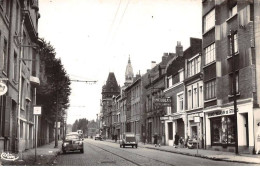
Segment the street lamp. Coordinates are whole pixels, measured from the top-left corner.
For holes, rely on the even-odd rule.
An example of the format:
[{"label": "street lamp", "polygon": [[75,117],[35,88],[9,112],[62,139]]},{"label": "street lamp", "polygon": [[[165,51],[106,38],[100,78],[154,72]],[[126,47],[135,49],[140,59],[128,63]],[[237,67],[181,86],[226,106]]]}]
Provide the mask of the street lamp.
[{"label": "street lamp", "polygon": [[231,40],[231,52],[233,64],[233,71],[232,75],[233,81],[232,80],[233,86],[233,93],[234,109],[234,115],[235,127],[234,125],[235,131],[234,129],[235,133],[234,133],[235,135],[235,153],[238,154],[239,154],[238,149],[238,133],[237,129],[238,131],[237,122],[237,99],[236,94],[237,96],[236,81],[236,65],[234,46],[234,36],[236,33],[236,31],[230,30],[230,34],[228,35]]}]

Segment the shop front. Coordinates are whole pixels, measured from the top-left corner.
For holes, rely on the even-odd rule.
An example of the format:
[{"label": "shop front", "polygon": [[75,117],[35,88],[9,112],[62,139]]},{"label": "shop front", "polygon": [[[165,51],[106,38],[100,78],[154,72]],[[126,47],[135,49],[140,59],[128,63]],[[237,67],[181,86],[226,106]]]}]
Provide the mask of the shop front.
[{"label": "shop front", "polygon": [[[227,107],[229,108],[224,108],[210,112],[205,112],[206,122],[206,145],[208,149],[211,149],[221,151],[235,152],[236,135],[235,132],[235,122],[236,124],[234,112],[232,107]],[[248,132],[253,130],[253,123],[252,108],[250,109],[248,105],[244,106],[240,105],[242,106],[238,106],[237,121],[238,144],[238,148],[239,152],[248,153],[252,153],[254,145],[254,137],[253,132]]]},{"label": "shop front", "polygon": [[[187,134],[187,135],[186,139],[193,140],[191,141],[196,143],[199,142],[199,148],[204,148],[204,137],[203,120],[203,112],[199,112],[195,113],[189,114],[187,116],[188,121]],[[199,118],[199,121],[195,121],[196,116],[197,117]]]},{"label": "shop front", "polygon": [[184,142],[185,138],[185,131],[186,127],[185,126],[186,122],[185,121],[186,118],[184,114],[178,114],[180,115],[170,116],[165,116],[160,118],[160,119],[163,123],[161,124],[164,124],[165,136],[165,144],[169,146],[174,146],[175,137],[176,133],[179,137],[179,139],[182,138]]}]

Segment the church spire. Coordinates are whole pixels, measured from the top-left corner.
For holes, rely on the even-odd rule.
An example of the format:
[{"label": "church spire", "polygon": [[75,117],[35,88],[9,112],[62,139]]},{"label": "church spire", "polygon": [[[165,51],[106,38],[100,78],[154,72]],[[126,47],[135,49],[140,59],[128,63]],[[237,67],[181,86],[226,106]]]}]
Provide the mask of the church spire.
[{"label": "church spire", "polygon": [[126,68],[125,77],[125,85],[128,85],[132,83],[133,81],[134,74],[133,73],[133,69],[131,64],[130,55],[129,56],[128,63]]},{"label": "church spire", "polygon": [[129,56],[128,64],[131,64],[130,55]]}]

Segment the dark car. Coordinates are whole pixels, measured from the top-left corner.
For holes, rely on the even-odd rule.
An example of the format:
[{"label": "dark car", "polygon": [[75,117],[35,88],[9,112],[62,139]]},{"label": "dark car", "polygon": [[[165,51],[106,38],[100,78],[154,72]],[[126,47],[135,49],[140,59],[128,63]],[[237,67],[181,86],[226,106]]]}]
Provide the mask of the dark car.
[{"label": "dark car", "polygon": [[123,148],[121,147],[125,148],[127,146],[132,146],[132,148],[136,147],[137,149],[138,145],[137,141],[135,135],[136,134],[129,133],[125,133],[124,135],[123,133],[123,137],[122,140],[119,141],[120,145],[120,148]]},{"label": "dark car", "polygon": [[66,153],[68,151],[74,151],[78,150],[82,153],[84,153],[84,148],[83,139],[81,139],[79,135],[76,133],[70,133],[72,134],[67,134],[64,140],[63,139],[62,148],[63,153]]},{"label": "dark car", "polygon": [[103,140],[101,135],[97,134],[95,137],[95,140]]}]

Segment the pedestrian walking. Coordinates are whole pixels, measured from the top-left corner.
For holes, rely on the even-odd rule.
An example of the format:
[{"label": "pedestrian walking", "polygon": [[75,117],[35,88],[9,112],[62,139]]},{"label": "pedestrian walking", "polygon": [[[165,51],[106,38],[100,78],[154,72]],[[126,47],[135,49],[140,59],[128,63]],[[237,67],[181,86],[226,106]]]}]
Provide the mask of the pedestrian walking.
[{"label": "pedestrian walking", "polygon": [[175,148],[179,147],[178,146],[179,140],[179,136],[176,132],[175,137],[175,142],[174,140]]}]

